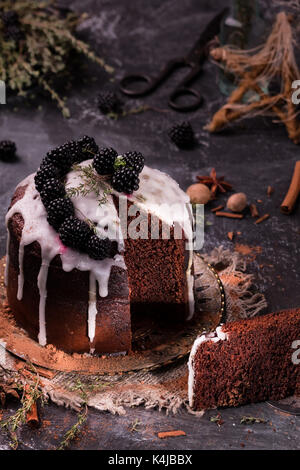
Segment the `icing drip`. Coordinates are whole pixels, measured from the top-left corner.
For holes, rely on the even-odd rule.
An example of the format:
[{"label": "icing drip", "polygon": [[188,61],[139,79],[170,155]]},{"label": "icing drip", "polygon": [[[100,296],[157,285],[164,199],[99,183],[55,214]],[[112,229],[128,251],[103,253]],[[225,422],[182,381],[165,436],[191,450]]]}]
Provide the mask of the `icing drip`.
[{"label": "icing drip", "polygon": [[228,340],[228,334],[222,330],[222,325],[219,325],[214,332],[206,333],[205,332],[201,335],[197,337],[193,344],[190,354],[188,362],[189,375],[188,378],[188,390],[189,406],[193,408],[194,400],[194,396],[193,396],[195,376],[194,363],[194,359],[199,346],[203,343],[210,341],[214,343],[221,341]]},{"label": "icing drip", "polygon": [[46,323],[45,312],[47,293],[47,278],[48,274],[49,262],[43,260],[42,262],[38,277],[38,286],[40,298],[39,303],[39,332],[38,339],[40,345],[44,346],[47,344],[46,329]]},{"label": "icing drip", "polygon": [[96,279],[92,272],[91,274],[90,272],[89,281],[89,296],[88,317],[88,334],[90,342],[91,344],[93,341],[95,336],[96,320],[97,311],[96,304]]},{"label": "icing drip", "polygon": [[5,268],[4,281],[6,287],[8,285],[8,281],[9,263],[9,253],[10,237],[10,233],[8,229],[7,230],[7,234],[6,251],[6,263]]},{"label": "icing drip", "polygon": [[24,248],[24,244],[23,239],[20,240],[19,249],[19,268],[18,283],[17,298],[18,300],[22,300],[23,295],[24,277],[23,268]]}]

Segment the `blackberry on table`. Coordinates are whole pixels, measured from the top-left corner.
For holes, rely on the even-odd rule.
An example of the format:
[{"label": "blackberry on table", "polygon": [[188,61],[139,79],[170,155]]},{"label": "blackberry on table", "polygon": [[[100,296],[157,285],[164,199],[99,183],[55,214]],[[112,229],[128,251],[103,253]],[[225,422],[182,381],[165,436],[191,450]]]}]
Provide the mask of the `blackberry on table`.
[{"label": "blackberry on table", "polygon": [[14,41],[17,43],[25,37],[23,32],[20,26],[20,23],[18,14],[14,11],[6,11],[1,14],[1,18],[3,22],[4,26],[4,31],[5,39]]},{"label": "blackberry on table", "polygon": [[190,122],[186,121],[183,122],[175,125],[169,129],[168,134],[171,140],[180,148],[187,148],[192,146],[194,142],[194,132]]},{"label": "blackberry on table", "polygon": [[118,155],[117,151],[112,148],[103,148],[99,150],[99,151],[94,157],[93,161],[93,165],[95,169],[99,175],[109,175],[113,173],[114,171],[114,164],[116,159]]},{"label": "blackberry on table", "polygon": [[62,223],[67,219],[74,215],[74,209],[72,201],[68,198],[58,198],[51,201],[47,207],[47,217],[48,223],[52,226],[58,231]]},{"label": "blackberry on table", "polygon": [[111,248],[111,242],[108,238],[102,239],[97,236],[97,235],[93,235],[88,239],[87,246],[87,254],[92,258],[98,260],[102,260],[109,257],[110,256]]},{"label": "blackberry on table", "polygon": [[2,140],[4,141],[0,141],[0,159],[6,161],[15,158],[16,154],[16,145],[13,141],[7,140]]},{"label": "blackberry on table", "polygon": [[79,250],[84,251],[88,241],[92,234],[92,231],[87,223],[75,217],[70,217],[64,221],[60,227],[59,231],[59,235],[61,240],[64,245]]},{"label": "blackberry on table", "polygon": [[127,166],[131,166],[132,167],[139,173],[143,170],[145,160],[143,155],[139,152],[133,151],[129,151],[131,152],[126,152],[123,157],[126,162]]},{"label": "blackberry on table", "polygon": [[43,189],[44,184],[48,179],[53,178],[57,178],[59,175],[59,170],[55,166],[50,163],[46,163],[48,164],[45,164],[37,171],[34,179],[36,188],[39,192]]},{"label": "blackberry on table", "polygon": [[99,149],[98,146],[93,138],[86,135],[84,136],[78,140],[78,143],[82,153],[82,160],[80,161],[91,159],[97,153]]},{"label": "blackberry on table", "polygon": [[104,114],[112,113],[116,113],[121,110],[122,105],[120,100],[116,93],[109,91],[105,91],[98,94],[97,101],[99,110]]},{"label": "blackberry on table", "polygon": [[5,11],[1,13],[1,18],[5,26],[19,23],[19,18],[18,14],[14,11],[12,10],[8,10],[10,11]]},{"label": "blackberry on table", "polygon": [[112,178],[112,186],[116,191],[125,193],[130,194],[135,191],[139,188],[139,183],[138,172],[130,168],[124,167],[119,170],[115,172]]},{"label": "blackberry on table", "polygon": [[65,193],[65,189],[63,184],[56,178],[50,178],[45,181],[43,188],[40,192],[40,196],[43,203],[46,208],[52,200],[62,197],[64,197]]}]

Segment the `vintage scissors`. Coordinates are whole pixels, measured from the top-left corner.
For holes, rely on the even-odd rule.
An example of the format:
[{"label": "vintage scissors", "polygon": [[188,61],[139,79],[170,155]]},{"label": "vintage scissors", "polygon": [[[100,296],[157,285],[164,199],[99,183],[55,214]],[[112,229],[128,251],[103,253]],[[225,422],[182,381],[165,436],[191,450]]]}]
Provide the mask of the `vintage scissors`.
[{"label": "vintage scissors", "polygon": [[[123,93],[129,96],[136,97],[145,95],[153,91],[177,69],[185,66],[190,67],[190,71],[181,83],[175,89],[169,97],[169,106],[178,111],[191,111],[196,109],[203,103],[203,96],[197,91],[189,86],[202,70],[203,63],[208,56],[209,50],[208,45],[215,37],[219,33],[222,20],[225,15],[228,11],[228,8],[225,8],[211,20],[187,56],[173,59],[169,61],[161,71],[159,75],[155,77],[151,77],[147,75],[129,75],[123,78],[120,83],[120,88]],[[191,102],[182,103],[182,98],[189,98],[193,97]],[[147,86],[140,86],[145,82]]]}]

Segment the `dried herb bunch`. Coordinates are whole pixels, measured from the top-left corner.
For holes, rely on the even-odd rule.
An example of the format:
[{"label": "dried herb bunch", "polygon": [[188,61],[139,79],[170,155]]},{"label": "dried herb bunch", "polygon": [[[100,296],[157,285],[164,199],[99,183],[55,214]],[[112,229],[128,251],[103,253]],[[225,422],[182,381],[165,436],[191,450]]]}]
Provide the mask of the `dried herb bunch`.
[{"label": "dried herb bunch", "polygon": [[67,61],[71,52],[76,51],[97,63],[109,73],[113,71],[111,67],[105,64],[104,60],[94,54],[86,43],[76,38],[74,34],[76,26],[84,19],[86,15],[77,15],[73,13],[68,13],[62,17],[52,0],[37,2],[33,0],[0,0],[0,79],[4,81],[9,89],[15,91],[21,96],[25,96],[29,88],[36,85],[40,86],[50,94],[51,98],[55,101],[65,117],[69,117],[69,111],[65,103],[65,99],[60,96],[52,84],[52,79],[67,72]]}]

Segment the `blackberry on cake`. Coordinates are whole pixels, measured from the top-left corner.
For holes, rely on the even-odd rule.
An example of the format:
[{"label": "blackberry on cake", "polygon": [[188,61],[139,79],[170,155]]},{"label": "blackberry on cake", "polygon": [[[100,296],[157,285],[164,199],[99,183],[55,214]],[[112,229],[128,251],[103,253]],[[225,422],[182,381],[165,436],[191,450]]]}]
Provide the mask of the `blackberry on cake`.
[{"label": "blackberry on cake", "polygon": [[134,151],[129,151],[124,154],[123,157],[126,163],[126,166],[130,166],[131,167],[139,173],[143,170],[145,161],[144,157],[140,152]]},{"label": "blackberry on cake", "polygon": [[16,157],[16,145],[13,141],[9,140],[2,140],[4,141],[0,141],[0,159],[4,161],[8,161]]},{"label": "blackberry on cake", "polygon": [[74,216],[74,209],[72,201],[68,198],[58,198],[53,200],[48,204],[47,209],[47,219],[49,224],[54,227],[56,231],[58,231],[63,222],[67,219]]},{"label": "blackberry on cake", "polygon": [[117,171],[116,171],[112,177],[112,186],[116,191],[121,192],[128,194],[131,194],[139,188],[139,181],[138,172],[130,168],[124,167]]},{"label": "blackberry on cake", "polygon": [[185,148],[192,147],[194,143],[194,132],[192,127],[189,121],[185,121],[183,122],[175,125],[169,129],[168,133],[169,137],[173,143],[175,143],[176,146],[180,148]]},{"label": "blackberry on cake", "polygon": [[88,239],[87,246],[87,252],[90,257],[96,260],[102,260],[110,257],[111,247],[111,242],[108,238],[102,239],[97,236],[98,235],[93,235]]},{"label": "blackberry on cake", "polygon": [[65,193],[65,189],[63,184],[61,183],[59,179],[55,178],[50,178],[45,181],[43,188],[40,192],[40,196],[43,203],[46,208],[52,200],[62,197],[64,197]]},{"label": "blackberry on cake", "polygon": [[90,238],[92,231],[87,223],[75,217],[70,217],[64,221],[60,227],[59,231],[59,235],[61,240],[64,245],[78,250],[85,251],[87,244],[89,238]]},{"label": "blackberry on cake", "polygon": [[61,174],[66,174],[70,169],[73,163],[72,158],[72,157],[69,152],[65,149],[63,145],[62,145],[48,152],[47,152],[46,156],[41,164],[45,164],[50,163],[59,169]]},{"label": "blackberry on cake", "polygon": [[119,98],[116,93],[109,91],[105,91],[98,94],[97,101],[99,110],[104,114],[112,113],[116,113],[120,111],[121,110],[122,104]]},{"label": "blackberry on cake", "polygon": [[92,137],[86,135],[81,138],[78,141],[81,151],[85,157],[84,160],[88,159],[93,158],[93,154],[94,155],[98,152],[99,148],[95,141]]},{"label": "blackberry on cake", "polygon": [[101,148],[94,157],[93,161],[93,165],[95,169],[99,175],[109,175],[113,173],[114,171],[114,164],[118,154],[113,148]]},{"label": "blackberry on cake", "polygon": [[57,178],[59,175],[59,171],[57,167],[50,163],[46,163],[42,166],[41,166],[39,170],[37,171],[34,179],[36,188],[39,192],[42,191],[44,185],[47,180],[51,178]]}]

